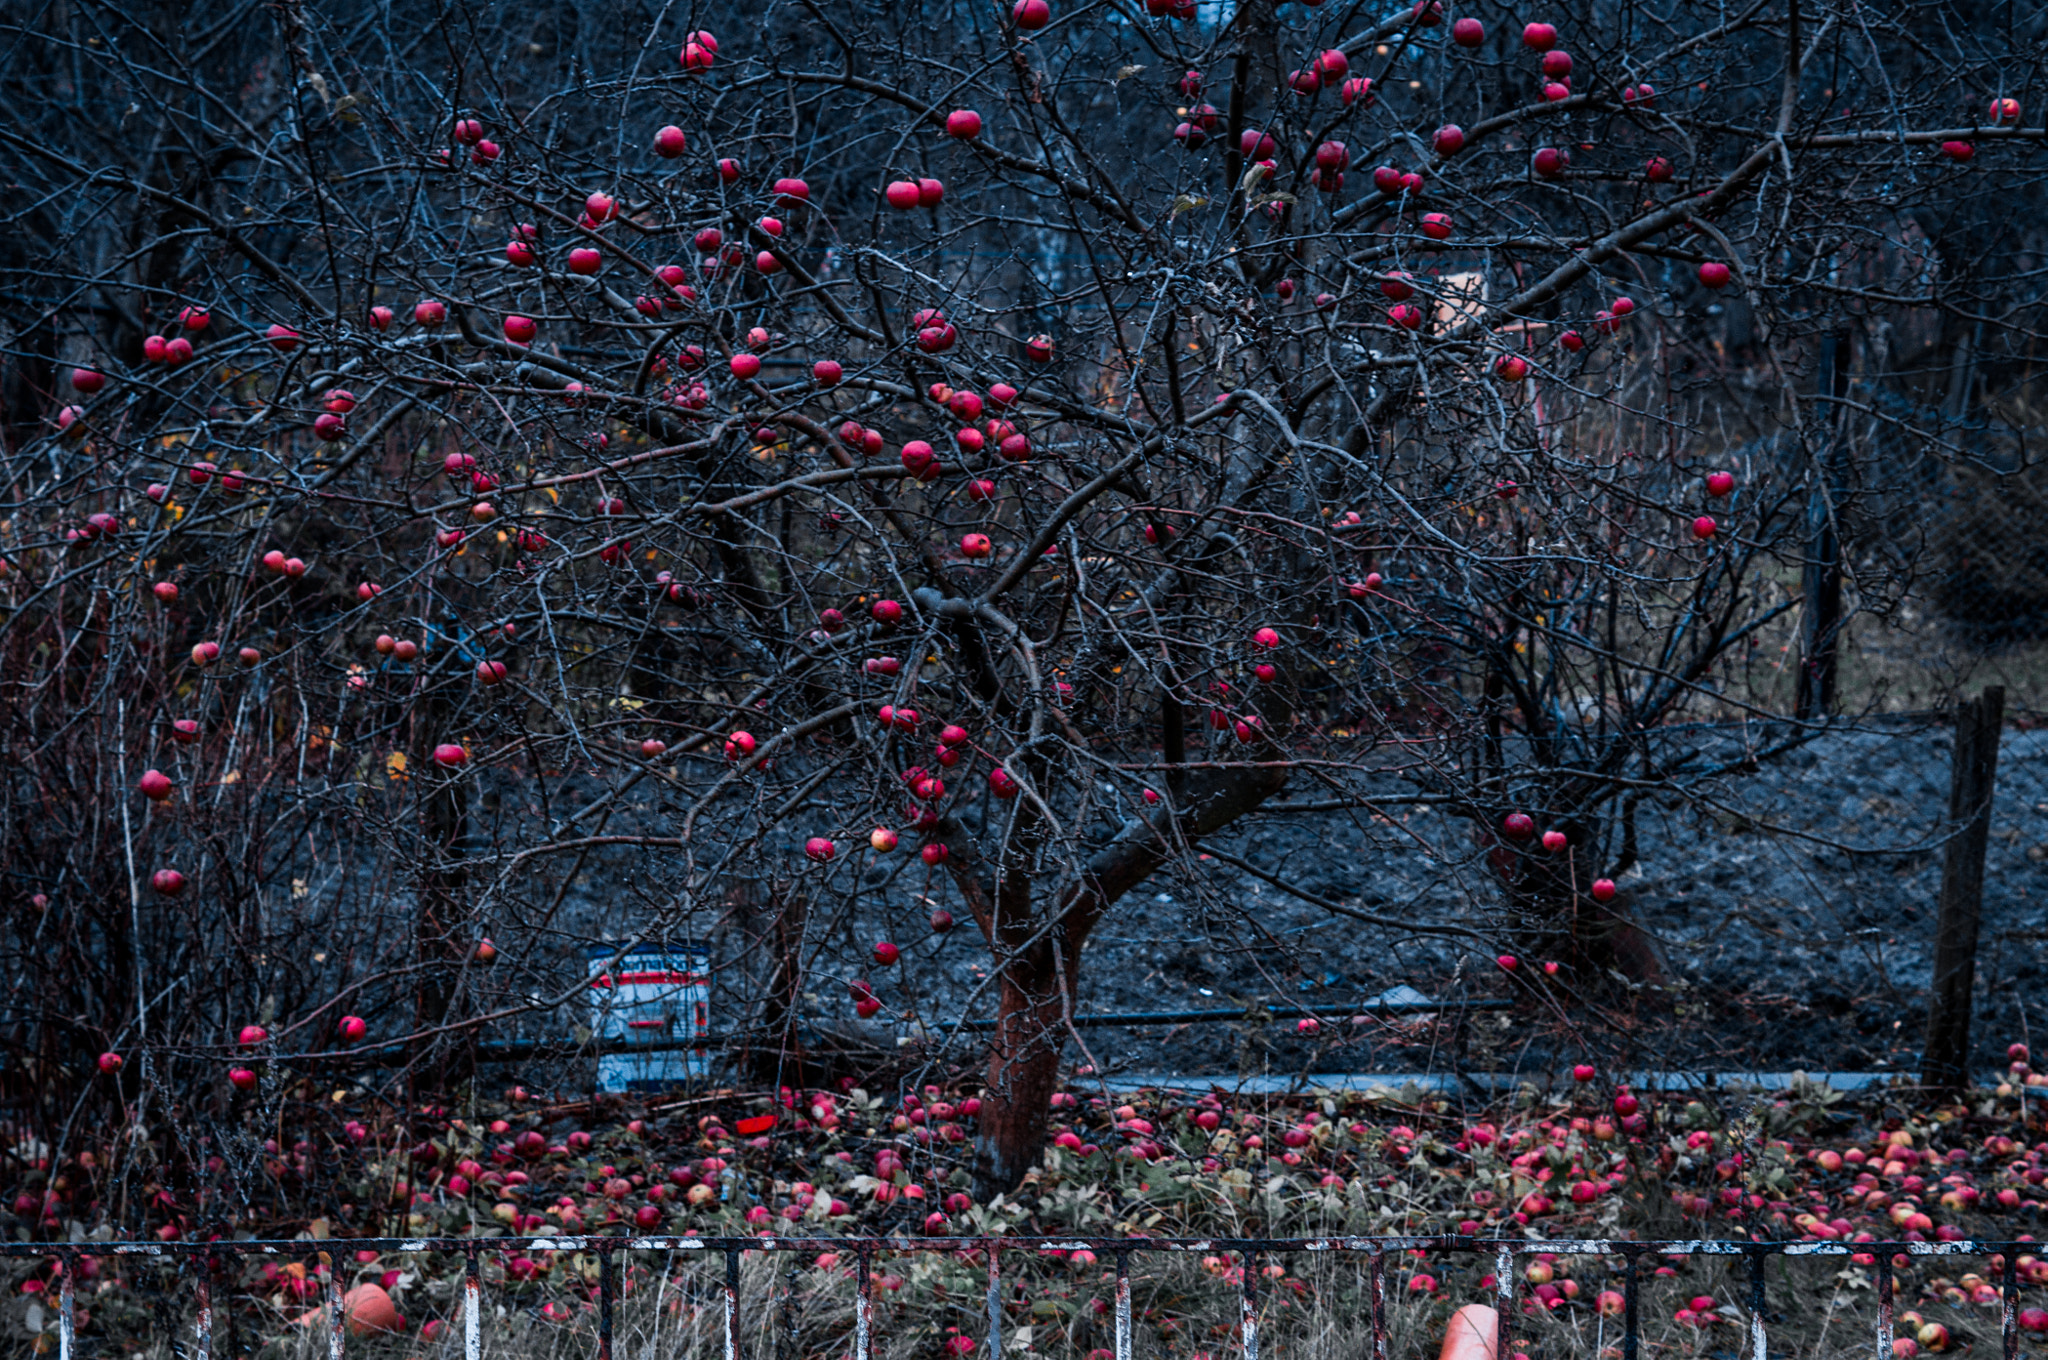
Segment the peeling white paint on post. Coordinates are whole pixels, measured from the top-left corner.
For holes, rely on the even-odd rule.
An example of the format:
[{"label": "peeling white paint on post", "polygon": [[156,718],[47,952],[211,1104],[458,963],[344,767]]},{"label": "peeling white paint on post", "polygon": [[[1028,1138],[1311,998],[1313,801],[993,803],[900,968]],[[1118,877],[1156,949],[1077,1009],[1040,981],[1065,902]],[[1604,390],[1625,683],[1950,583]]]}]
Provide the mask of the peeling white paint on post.
[{"label": "peeling white paint on post", "polygon": [[857,1284],[855,1304],[855,1343],[853,1360],[871,1360],[871,1323],[872,1309],[871,1260],[868,1246],[862,1245],[857,1252]]},{"label": "peeling white paint on post", "polygon": [[1888,1250],[1881,1250],[1876,1254],[1878,1310],[1876,1360],[1895,1360],[1893,1346],[1895,1332],[1894,1316],[1892,1261]]},{"label": "peeling white paint on post", "polygon": [[330,1316],[329,1339],[329,1360],[343,1360],[345,1316],[343,1296],[340,1281],[341,1273],[338,1258],[330,1260],[328,1290]]},{"label": "peeling white paint on post", "polygon": [[1374,1247],[1370,1249],[1370,1301],[1372,1340],[1372,1360],[1388,1360],[1388,1340],[1385,1311],[1386,1285],[1385,1256],[1379,1248]]},{"label": "peeling white paint on post", "polygon": [[729,1247],[725,1253],[726,1265],[724,1320],[724,1344],[725,1360],[739,1360],[738,1317],[739,1252]]},{"label": "peeling white paint on post", "polygon": [[75,1335],[75,1294],[74,1277],[76,1269],[76,1258],[66,1259],[60,1258],[61,1271],[59,1298],[59,1344],[60,1360],[73,1360]]},{"label": "peeling white paint on post", "polygon": [[1115,1341],[1115,1360],[1132,1360],[1131,1347],[1132,1332],[1131,1325],[1131,1289],[1127,1271],[1128,1263],[1128,1252],[1118,1251],[1116,1259]]},{"label": "peeling white paint on post", "polygon": [[1002,1321],[1001,1288],[998,1260],[999,1247],[992,1238],[988,1244],[986,1297],[988,1320],[988,1340],[990,1360],[1000,1360],[1002,1343]]},{"label": "peeling white paint on post", "polygon": [[479,1265],[476,1248],[472,1245],[466,1254],[463,1315],[465,1360],[480,1360],[481,1352],[480,1320],[481,1302],[481,1286]]},{"label": "peeling white paint on post", "polygon": [[196,1354],[194,1360],[210,1360],[212,1324],[212,1309],[209,1266],[206,1258],[200,1258],[195,1298],[197,1303],[195,1337]]},{"label": "peeling white paint on post", "polygon": [[1243,1254],[1241,1298],[1241,1326],[1244,1360],[1258,1360],[1258,1333],[1256,1287],[1257,1253],[1247,1249]]},{"label": "peeling white paint on post", "polygon": [[1505,1243],[1497,1248],[1496,1260],[1495,1283],[1498,1302],[1497,1307],[1495,1349],[1496,1360],[1506,1360],[1511,1353],[1509,1347],[1509,1320],[1514,1302],[1513,1259],[1512,1249]]}]

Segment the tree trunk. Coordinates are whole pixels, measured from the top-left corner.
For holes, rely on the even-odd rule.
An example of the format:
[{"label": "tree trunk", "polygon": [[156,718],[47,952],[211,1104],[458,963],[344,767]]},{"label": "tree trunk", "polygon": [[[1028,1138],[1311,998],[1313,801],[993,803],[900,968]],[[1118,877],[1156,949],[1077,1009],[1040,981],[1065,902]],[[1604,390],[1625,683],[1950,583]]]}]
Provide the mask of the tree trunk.
[{"label": "tree trunk", "polygon": [[808,897],[787,883],[773,883],[768,888],[769,903],[774,914],[767,941],[773,963],[764,988],[758,1043],[750,1041],[741,1056],[741,1066],[757,1080],[798,1088],[807,1084],[804,1051],[796,1027],[803,984],[803,957],[809,905]]},{"label": "tree trunk", "polygon": [[[1622,902],[1598,903],[1590,896],[1591,870],[1582,859],[1575,867],[1566,856],[1503,841],[1490,830],[1481,831],[1494,842],[1488,859],[1501,881],[1511,912],[1518,918],[1510,932],[1521,944],[1584,974],[1605,975],[1610,969],[1633,983],[1656,986],[1667,980],[1661,957],[1649,935],[1634,923]],[[1560,825],[1574,847],[1593,845],[1597,838],[1591,824],[1567,823]]]},{"label": "tree trunk", "polygon": [[983,1200],[1015,1188],[1036,1160],[1045,1142],[1050,1114],[1050,1099],[1058,1084],[1059,1060],[1066,1036],[1062,1005],[1062,989],[1071,999],[1077,970],[1068,967],[1064,980],[1048,958],[1041,967],[1015,966],[1006,976],[1001,990],[997,1030],[991,1044],[976,1142],[974,1173],[977,1191]]},{"label": "tree trunk", "polygon": [[2004,703],[2004,687],[1987,687],[1979,699],[1960,704],[1956,716],[1949,817],[1951,830],[1944,863],[1929,1014],[1922,1059],[1922,1084],[1953,1093],[1967,1086],[1974,966],[1980,920],[1984,870]]},{"label": "tree trunk", "polygon": [[[1191,844],[1237,820],[1280,791],[1288,781],[1285,765],[1275,764],[1191,773],[1187,795],[1148,817],[1135,817],[1083,866],[1078,881],[1061,896],[1049,921],[1035,917],[1030,881],[1011,865],[1000,883],[979,876],[979,857],[964,845],[947,863],[990,947],[1001,981],[997,1031],[991,1046],[979,1120],[975,1169],[976,1195],[984,1200],[1016,1189],[1042,1149],[1065,1033],[1063,1006],[1078,997],[1079,960],[1091,931],[1113,904],[1162,865],[1179,843]],[[1269,760],[1278,749],[1266,741],[1257,751]]]}]

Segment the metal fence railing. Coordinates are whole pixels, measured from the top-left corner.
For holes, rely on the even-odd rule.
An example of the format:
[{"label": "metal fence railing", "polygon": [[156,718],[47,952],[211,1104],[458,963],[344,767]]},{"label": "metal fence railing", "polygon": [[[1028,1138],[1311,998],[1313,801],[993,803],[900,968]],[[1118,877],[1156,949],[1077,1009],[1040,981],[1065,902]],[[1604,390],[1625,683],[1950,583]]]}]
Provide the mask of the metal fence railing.
[{"label": "metal fence railing", "polygon": [[2023,1241],[1874,1242],[1737,1240],[1493,1239],[1454,1235],[1298,1238],[943,1237],[559,1236],[332,1239],[320,1241],[125,1242],[72,1244],[0,1243],[0,1257],[52,1259],[60,1264],[59,1360],[76,1360],[74,1262],[85,1255],[173,1258],[189,1273],[197,1317],[190,1360],[209,1360],[213,1353],[214,1279],[227,1261],[334,1253],[326,1300],[330,1360],[343,1360],[347,1328],[339,1264],[342,1252],[444,1253],[465,1260],[461,1318],[465,1360],[481,1360],[485,1308],[482,1260],[486,1252],[595,1252],[598,1360],[612,1360],[614,1302],[619,1294],[617,1258],[622,1254],[690,1252],[723,1257],[724,1360],[741,1360],[741,1256],[748,1252],[831,1252],[855,1256],[857,1273],[852,1360],[876,1360],[872,1265],[880,1253],[985,1253],[987,1276],[988,1355],[993,1359],[1004,1354],[1001,1258],[1086,1250],[1114,1263],[1114,1360],[1132,1360],[1131,1258],[1164,1253],[1235,1254],[1242,1263],[1239,1308],[1243,1360],[1259,1360],[1259,1258],[1297,1253],[1366,1256],[1369,1264],[1371,1360],[1388,1360],[1387,1257],[1403,1253],[1492,1257],[1497,1322],[1496,1357],[1510,1357],[1518,1302],[1515,1257],[1545,1253],[1622,1258],[1622,1360],[1638,1360],[1640,1275],[1645,1261],[1699,1255],[1745,1258],[1747,1266],[1747,1341],[1742,1360],[1769,1360],[1765,1262],[1772,1258],[1859,1257],[1873,1269],[1877,1309],[1875,1360],[1894,1360],[1893,1257],[2003,1257],[1997,1269],[2003,1360],[2019,1356],[2018,1254],[2042,1244]]}]

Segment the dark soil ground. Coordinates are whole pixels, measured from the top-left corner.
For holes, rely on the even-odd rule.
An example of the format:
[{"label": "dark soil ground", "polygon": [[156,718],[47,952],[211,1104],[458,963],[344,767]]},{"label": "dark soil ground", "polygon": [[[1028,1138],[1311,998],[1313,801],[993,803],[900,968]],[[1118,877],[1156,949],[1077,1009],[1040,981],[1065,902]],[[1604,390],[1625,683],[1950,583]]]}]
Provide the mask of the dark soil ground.
[{"label": "dark soil ground", "polygon": [[[1568,992],[1531,988],[1535,958],[1510,979],[1478,940],[1413,935],[1339,917],[1213,858],[1164,871],[1118,904],[1086,949],[1081,1012],[1090,1014],[1309,1005],[1327,1017],[1318,1036],[1299,1036],[1294,1020],[1083,1028],[1069,1059],[1110,1076],[1285,1077],[1307,1073],[1550,1073],[1588,1059],[1614,1070],[1914,1072],[1924,1027],[1949,780],[1949,728],[1918,723],[1832,735],[1686,804],[1643,805],[1641,862],[1621,879],[1622,901],[1661,948],[1671,985],[1630,993],[1610,984],[1594,1006]],[[805,989],[809,1040],[855,1039],[878,1050],[972,1068],[979,1036],[943,1037],[945,1021],[993,1015],[986,950],[942,879],[917,865],[866,885],[852,908],[812,927],[817,953]],[[1424,810],[1396,823],[1327,812],[1267,817],[1212,846],[1313,895],[1401,922],[1461,925],[1498,937],[1497,892],[1465,826]],[[1976,1065],[1987,1072],[2048,1013],[2041,990],[2048,915],[2048,732],[2018,731],[2004,739],[1987,868],[1973,1035]],[[1513,1010],[1430,1018],[1354,1017],[1360,1002],[1403,986],[1436,1000],[1515,1000]],[[726,966],[714,1009],[730,1025],[752,983],[747,968]],[[887,1008],[873,1022],[854,1020],[844,983],[869,976]],[[596,890],[567,906],[598,935],[621,933]],[[877,970],[865,953],[878,938],[903,945],[899,967]],[[924,922],[934,905],[953,910],[962,927],[939,937]],[[728,956],[743,943],[736,932],[713,950]]]}]

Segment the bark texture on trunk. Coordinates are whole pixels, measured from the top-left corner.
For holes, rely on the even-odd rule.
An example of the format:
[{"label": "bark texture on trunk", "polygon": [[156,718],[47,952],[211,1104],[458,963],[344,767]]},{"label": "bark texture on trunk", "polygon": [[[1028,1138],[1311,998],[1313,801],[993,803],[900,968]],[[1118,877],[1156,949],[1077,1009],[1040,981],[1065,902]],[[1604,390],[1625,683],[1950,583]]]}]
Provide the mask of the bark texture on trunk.
[{"label": "bark texture on trunk", "polygon": [[[1504,888],[1508,906],[1517,919],[1515,931],[1525,945],[1580,971],[1598,976],[1611,970],[1633,983],[1655,986],[1664,983],[1668,975],[1652,937],[1634,922],[1623,902],[1597,903],[1590,894],[1591,876],[1583,862],[1575,867],[1566,856],[1501,840],[1487,832],[1494,844],[1489,859]],[[1598,844],[1593,825],[1568,824],[1561,827],[1575,846]]]}]

